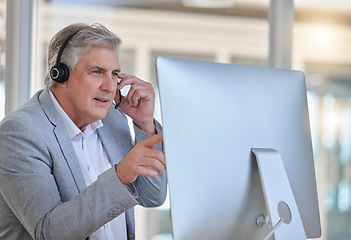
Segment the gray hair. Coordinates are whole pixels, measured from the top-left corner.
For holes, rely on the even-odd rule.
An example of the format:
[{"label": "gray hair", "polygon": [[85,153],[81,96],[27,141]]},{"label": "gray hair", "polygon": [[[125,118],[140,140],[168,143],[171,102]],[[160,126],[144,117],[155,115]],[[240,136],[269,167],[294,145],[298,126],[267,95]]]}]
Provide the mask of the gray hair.
[{"label": "gray hair", "polygon": [[[48,51],[48,72],[56,64],[57,56],[61,47],[68,37],[72,34],[78,31],[69,41],[63,52],[60,62],[65,64],[69,70],[73,70],[78,62],[81,55],[88,52],[92,47],[97,46],[103,46],[111,49],[115,49],[119,55],[119,48],[122,42],[122,40],[115,34],[110,31],[102,25],[96,23],[91,25],[81,24],[72,24],[66,27],[53,36],[49,44]],[[49,72],[46,75],[44,82],[48,89],[52,88],[55,83],[51,78]]]}]

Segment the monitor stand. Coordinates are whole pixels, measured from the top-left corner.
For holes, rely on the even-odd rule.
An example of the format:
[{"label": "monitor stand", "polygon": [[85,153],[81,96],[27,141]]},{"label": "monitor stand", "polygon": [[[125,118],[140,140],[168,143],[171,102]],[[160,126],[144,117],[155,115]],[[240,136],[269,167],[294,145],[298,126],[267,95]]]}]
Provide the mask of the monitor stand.
[{"label": "monitor stand", "polygon": [[[281,157],[279,153],[273,149],[263,148],[254,148],[250,150],[254,153],[256,158],[266,205],[268,213],[268,217],[262,216],[258,220],[257,224],[261,226],[265,223],[271,232],[261,240],[273,239],[278,240],[307,240],[306,236],[298,209],[285,169]],[[270,236],[274,234],[274,239]]]}]

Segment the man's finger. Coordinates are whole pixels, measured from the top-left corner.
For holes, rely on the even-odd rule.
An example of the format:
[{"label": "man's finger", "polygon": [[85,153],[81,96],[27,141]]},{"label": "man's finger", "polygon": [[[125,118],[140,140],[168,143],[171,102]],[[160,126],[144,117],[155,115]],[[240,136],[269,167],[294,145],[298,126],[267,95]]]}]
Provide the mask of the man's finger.
[{"label": "man's finger", "polygon": [[138,169],[138,175],[152,177],[156,177],[158,174],[159,173],[155,170],[151,168],[147,167],[140,166]]},{"label": "man's finger", "polygon": [[165,168],[165,166],[163,162],[157,159],[153,158],[145,158],[143,162],[142,166],[155,169],[159,172],[161,173],[164,172]]},{"label": "man's finger", "polygon": [[149,148],[154,148],[155,146],[163,141],[163,134],[156,134],[154,135],[153,135],[147,139],[139,142],[140,143],[146,147]]},{"label": "man's finger", "polygon": [[[148,149],[148,150],[144,152],[144,156],[145,158],[149,158],[154,160],[160,163],[164,168],[165,166],[165,157],[164,152],[154,149]],[[153,167],[152,165],[149,166]]]},{"label": "man's finger", "polygon": [[123,73],[119,73],[118,76],[121,80],[118,84],[117,86],[117,90],[118,88],[119,90],[123,88],[123,87],[127,85],[131,85],[141,79],[138,79],[137,77],[127,74]]}]

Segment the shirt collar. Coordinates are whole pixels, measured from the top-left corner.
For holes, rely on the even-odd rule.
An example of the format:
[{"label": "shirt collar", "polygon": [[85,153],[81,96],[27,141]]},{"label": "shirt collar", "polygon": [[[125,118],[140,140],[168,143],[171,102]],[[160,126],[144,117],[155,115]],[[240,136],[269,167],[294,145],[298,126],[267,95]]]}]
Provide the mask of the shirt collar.
[{"label": "shirt collar", "polygon": [[95,122],[88,125],[83,132],[78,128],[67,114],[62,108],[55,97],[51,90],[49,92],[52,101],[55,107],[62,119],[64,123],[70,137],[72,140],[75,136],[80,135],[88,135],[93,133],[99,128],[103,126],[103,124],[101,120],[99,120]]}]

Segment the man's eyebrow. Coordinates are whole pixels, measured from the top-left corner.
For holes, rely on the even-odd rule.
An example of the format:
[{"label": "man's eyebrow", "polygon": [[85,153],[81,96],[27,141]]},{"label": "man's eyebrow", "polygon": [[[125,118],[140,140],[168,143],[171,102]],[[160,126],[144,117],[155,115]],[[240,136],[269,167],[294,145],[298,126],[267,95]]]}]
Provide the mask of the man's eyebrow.
[{"label": "man's eyebrow", "polygon": [[107,70],[106,69],[102,67],[96,66],[97,69],[101,71]]},{"label": "man's eyebrow", "polygon": [[[101,67],[97,65],[96,66],[92,66],[91,69],[95,68],[101,71],[105,71],[107,70],[103,67]],[[120,73],[121,71],[121,69],[116,69],[111,72],[116,72]]]},{"label": "man's eyebrow", "polygon": [[105,71],[106,69],[97,65],[93,65],[95,66],[90,66],[89,69],[91,70],[96,69],[100,71]]}]

